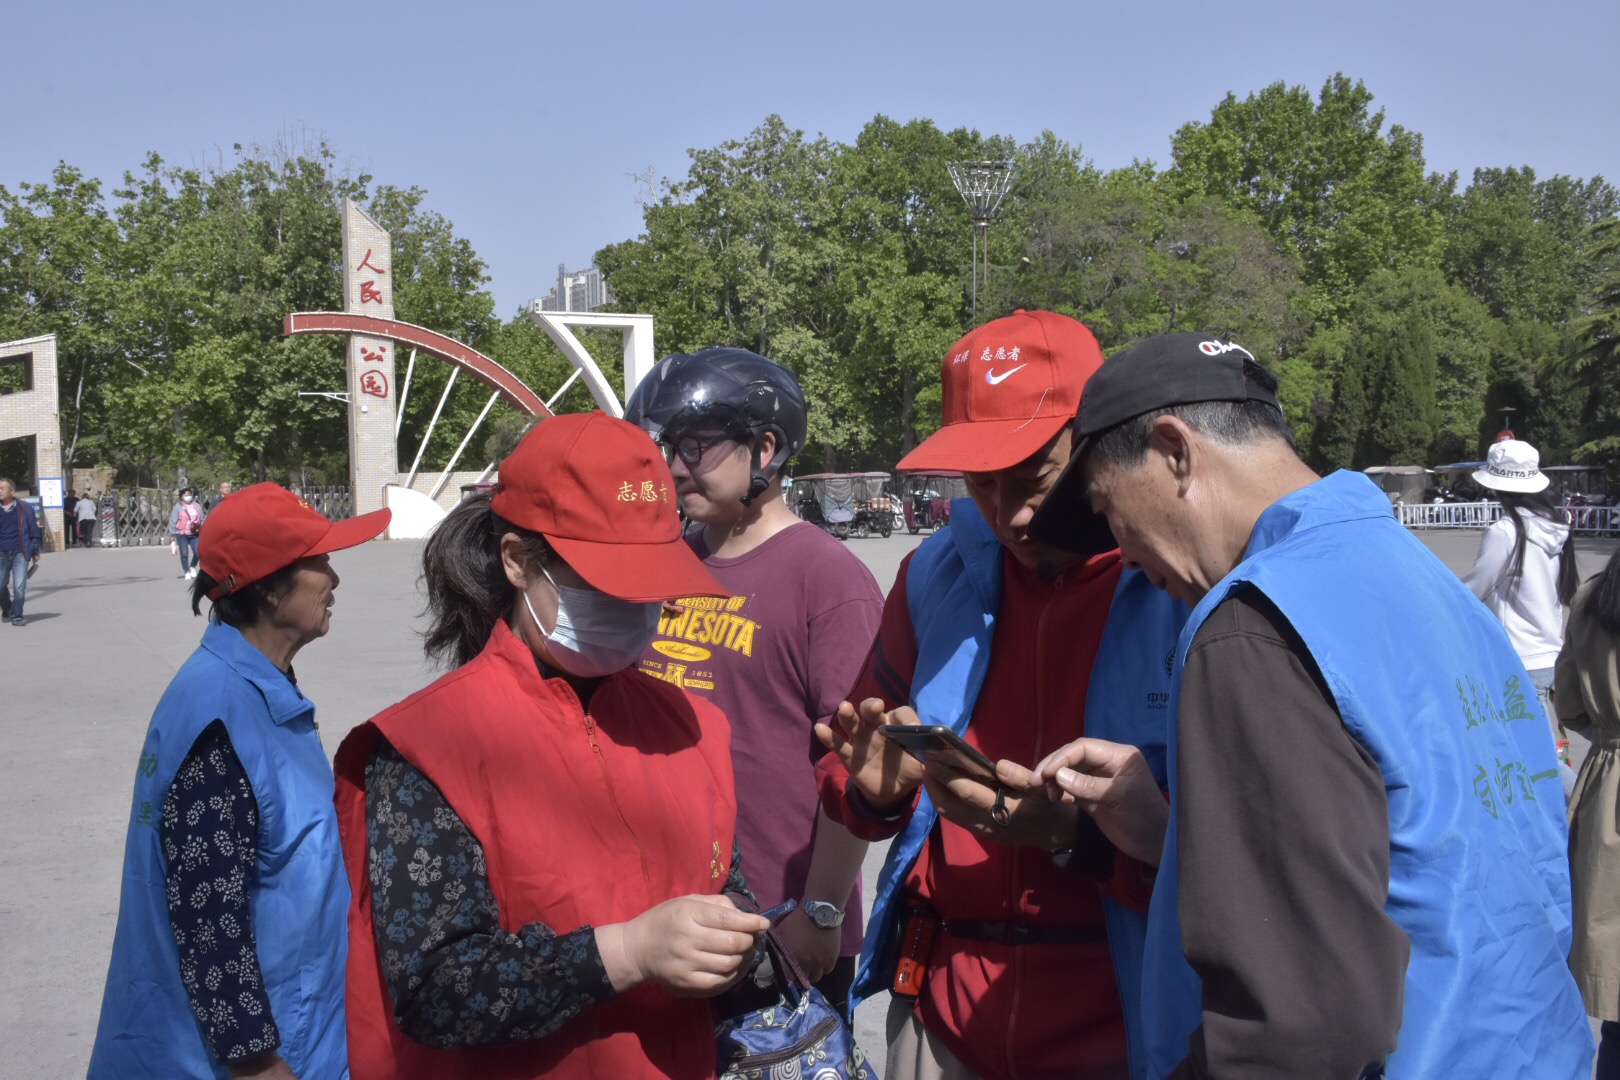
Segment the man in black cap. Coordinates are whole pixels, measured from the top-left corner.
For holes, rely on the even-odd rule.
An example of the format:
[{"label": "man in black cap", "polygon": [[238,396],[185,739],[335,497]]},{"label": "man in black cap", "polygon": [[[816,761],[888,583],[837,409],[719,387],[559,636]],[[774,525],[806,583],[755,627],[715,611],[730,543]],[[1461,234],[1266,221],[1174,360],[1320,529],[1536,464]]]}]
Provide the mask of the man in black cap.
[{"label": "man in black cap", "polygon": [[[1199,333],[1150,338],[1112,358],[1089,380],[1073,427],[1073,458],[1030,526],[1036,539],[1077,550],[1097,550],[1106,523],[1128,563],[1195,608],[1174,659],[1170,756],[1172,816],[1151,908],[1143,989],[1151,1076],[1354,1077],[1369,1075],[1585,1078],[1593,1044],[1565,958],[1571,941],[1566,839],[1555,754],[1528,678],[1500,627],[1451,572],[1390,516],[1386,497],[1358,472],[1319,477],[1299,459],[1276,398],[1276,381],[1242,346]],[[1035,771],[1055,788],[1083,799],[1104,754],[1082,738],[1047,758]]]}]

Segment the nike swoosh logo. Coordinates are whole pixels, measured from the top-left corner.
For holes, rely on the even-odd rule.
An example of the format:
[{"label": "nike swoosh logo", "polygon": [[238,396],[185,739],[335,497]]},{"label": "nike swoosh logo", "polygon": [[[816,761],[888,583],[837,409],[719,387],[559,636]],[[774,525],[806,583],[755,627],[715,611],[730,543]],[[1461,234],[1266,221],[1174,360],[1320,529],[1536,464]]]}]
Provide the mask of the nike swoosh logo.
[{"label": "nike swoosh logo", "polygon": [[993,370],[987,370],[986,377],[987,383],[991,385],[998,385],[1013,374],[1028,364],[1021,364],[998,375]]}]

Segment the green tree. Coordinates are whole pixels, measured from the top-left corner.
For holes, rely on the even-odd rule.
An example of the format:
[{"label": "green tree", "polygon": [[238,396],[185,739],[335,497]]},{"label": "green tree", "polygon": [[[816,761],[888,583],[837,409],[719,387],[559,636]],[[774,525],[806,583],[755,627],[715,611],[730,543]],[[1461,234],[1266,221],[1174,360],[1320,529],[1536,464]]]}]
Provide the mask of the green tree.
[{"label": "green tree", "polygon": [[1586,272],[1594,283],[1582,314],[1572,322],[1571,330],[1577,345],[1569,362],[1559,366],[1575,377],[1586,394],[1582,444],[1575,452],[1580,459],[1604,464],[1612,474],[1620,468],[1620,218],[1612,217],[1592,225],[1588,231],[1590,243],[1586,253]]},{"label": "green tree", "polygon": [[0,185],[0,339],[57,334],[61,409],[65,419],[64,446],[70,460],[79,453],[106,454],[106,432],[97,421],[108,389],[133,380],[139,369],[125,365],[118,334],[117,272],[111,261],[118,243],[118,226],[104,204],[100,182],[61,162],[47,183],[21,183],[14,192]]},{"label": "green tree", "polygon": [[[1447,282],[1437,269],[1418,267],[1403,272],[1379,271],[1347,300],[1342,325],[1319,324],[1301,350],[1300,362],[1286,372],[1286,378],[1312,383],[1317,393],[1306,410],[1313,460],[1324,467],[1427,463],[1428,452],[1418,461],[1379,460],[1395,447],[1415,453],[1416,440],[1403,409],[1389,414],[1384,387],[1393,375],[1404,386],[1420,371],[1428,387],[1401,391],[1414,399],[1413,415],[1428,415],[1433,428],[1428,439],[1433,455],[1449,460],[1479,454],[1478,433],[1493,372],[1500,372],[1503,326],[1477,301]],[[1399,420],[1400,436],[1381,432],[1379,427]],[[1299,408],[1297,393],[1284,397]],[[1399,343],[1392,361],[1388,343]],[[1432,369],[1422,354],[1433,353]]]},{"label": "green tree", "polygon": [[1600,177],[1584,182],[1561,176],[1539,182],[1532,168],[1476,169],[1472,183],[1448,213],[1444,267],[1448,278],[1486,305],[1493,315],[1506,321],[1536,320],[1556,326],[1569,318],[1589,284],[1585,270],[1586,227],[1616,209],[1616,192]]},{"label": "green tree", "polygon": [[1214,109],[1209,122],[1185,124],[1172,139],[1173,166],[1167,179],[1177,196],[1210,195],[1255,214],[1284,250],[1299,259],[1312,297],[1312,315],[1331,318],[1342,314],[1344,298],[1377,270],[1433,265],[1439,260],[1443,236],[1440,210],[1453,181],[1425,174],[1421,135],[1394,124],[1384,131],[1385,112],[1372,110],[1373,96],[1363,83],[1337,73],[1325,83],[1315,101],[1304,87],[1275,83],[1240,101],[1231,93]]},{"label": "green tree", "polygon": [[1371,422],[1364,434],[1366,446],[1357,465],[1427,463],[1436,435],[1436,398],[1437,357],[1427,321],[1413,311],[1404,320],[1363,342],[1372,360],[1376,380]]},{"label": "green tree", "polygon": [[1139,165],[1105,174],[1085,166],[1026,204],[1022,268],[1003,284],[1004,305],[1058,310],[1084,321],[1107,349],[1153,334],[1196,329],[1239,340],[1261,356],[1285,355],[1302,338],[1305,320],[1297,302],[1301,287],[1297,263],[1282,253],[1252,216],[1206,196],[1176,201],[1150,166]]}]

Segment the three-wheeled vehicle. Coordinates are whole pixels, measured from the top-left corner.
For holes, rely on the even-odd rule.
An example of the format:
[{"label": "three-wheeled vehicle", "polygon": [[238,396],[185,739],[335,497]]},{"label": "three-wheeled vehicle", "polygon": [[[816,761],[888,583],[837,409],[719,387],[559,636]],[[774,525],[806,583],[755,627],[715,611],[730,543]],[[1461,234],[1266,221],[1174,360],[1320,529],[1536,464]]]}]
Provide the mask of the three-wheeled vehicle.
[{"label": "three-wheeled vehicle", "polygon": [[790,507],[804,520],[813,523],[841,540],[849,538],[856,512],[854,482],[851,474],[820,473],[795,476],[789,495]]},{"label": "three-wheeled vehicle", "polygon": [[852,525],[852,536],[878,535],[888,538],[895,526],[895,518],[899,508],[899,500],[892,492],[892,476],[884,471],[852,474],[856,495],[856,513]]},{"label": "three-wheeled vehicle", "polygon": [[790,507],[803,519],[818,525],[839,539],[877,535],[887,537],[892,533],[900,502],[891,491],[892,477],[883,471],[858,473],[828,473],[808,474],[795,477],[788,497]]},{"label": "three-wheeled vehicle", "polygon": [[930,471],[914,471],[906,474],[904,482],[903,510],[907,531],[914,535],[924,528],[933,530],[950,523],[950,500],[967,496],[963,474],[957,471],[934,470]]}]

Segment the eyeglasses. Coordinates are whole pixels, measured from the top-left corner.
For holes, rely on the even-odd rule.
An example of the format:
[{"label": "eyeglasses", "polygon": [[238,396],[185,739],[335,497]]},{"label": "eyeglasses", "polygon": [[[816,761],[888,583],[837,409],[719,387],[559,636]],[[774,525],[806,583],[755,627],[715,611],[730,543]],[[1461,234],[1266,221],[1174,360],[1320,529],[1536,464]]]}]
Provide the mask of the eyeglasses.
[{"label": "eyeglasses", "polygon": [[682,462],[689,466],[698,464],[709,450],[716,446],[737,440],[730,435],[721,434],[706,439],[695,436],[683,436],[671,441],[661,441],[667,460],[673,457],[679,457]]}]

